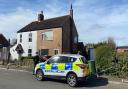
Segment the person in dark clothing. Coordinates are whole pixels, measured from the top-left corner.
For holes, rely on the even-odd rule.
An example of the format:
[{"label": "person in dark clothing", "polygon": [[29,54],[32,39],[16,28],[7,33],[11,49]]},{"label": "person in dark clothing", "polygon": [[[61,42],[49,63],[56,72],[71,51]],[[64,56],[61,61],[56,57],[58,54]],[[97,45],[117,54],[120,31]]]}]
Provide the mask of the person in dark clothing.
[{"label": "person in dark clothing", "polygon": [[38,52],[36,52],[36,56],[33,57],[33,61],[34,65],[33,74],[34,76],[34,70],[36,66],[39,62],[39,57]]},{"label": "person in dark clothing", "polygon": [[36,52],[36,56],[33,57],[34,68],[34,70],[36,66],[39,62],[39,57],[38,52]]}]

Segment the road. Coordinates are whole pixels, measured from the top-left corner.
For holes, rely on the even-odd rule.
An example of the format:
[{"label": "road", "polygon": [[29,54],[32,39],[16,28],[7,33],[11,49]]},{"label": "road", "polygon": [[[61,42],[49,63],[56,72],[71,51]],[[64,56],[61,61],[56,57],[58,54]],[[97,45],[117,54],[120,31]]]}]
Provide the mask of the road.
[{"label": "road", "polygon": [[[27,72],[21,72],[9,70],[6,70],[0,69],[0,89],[70,89],[73,87],[69,87],[65,82],[66,81],[60,81],[56,80],[48,79],[44,81],[37,81],[31,73]],[[87,83],[83,83],[78,87],[76,88],[80,89],[91,89],[89,88],[94,89],[128,89],[128,86],[113,84],[108,84],[108,80],[104,78],[100,78],[96,80],[91,80],[91,79],[86,82]]]}]

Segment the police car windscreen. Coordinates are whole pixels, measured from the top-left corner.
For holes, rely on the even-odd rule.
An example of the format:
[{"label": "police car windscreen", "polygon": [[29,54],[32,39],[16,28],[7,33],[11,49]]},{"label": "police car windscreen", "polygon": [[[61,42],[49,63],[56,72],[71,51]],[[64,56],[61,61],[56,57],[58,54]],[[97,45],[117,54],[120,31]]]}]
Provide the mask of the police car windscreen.
[{"label": "police car windscreen", "polygon": [[85,57],[81,57],[81,59],[83,62],[83,63],[87,64],[88,63]]}]

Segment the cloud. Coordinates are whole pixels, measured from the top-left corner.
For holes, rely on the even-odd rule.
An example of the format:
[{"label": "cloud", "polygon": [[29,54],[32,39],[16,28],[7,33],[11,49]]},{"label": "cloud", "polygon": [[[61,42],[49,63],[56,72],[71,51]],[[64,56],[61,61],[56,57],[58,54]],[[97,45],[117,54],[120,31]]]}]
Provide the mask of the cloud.
[{"label": "cloud", "polygon": [[[80,41],[84,41],[86,43],[90,42],[95,43],[96,43],[102,40],[106,40],[109,37],[113,37],[118,45],[128,45],[128,39],[127,35],[128,31],[127,32],[128,26],[128,19],[127,21],[128,13],[128,4],[119,4],[117,5],[113,3],[113,4],[107,6],[107,8],[105,5],[101,5],[97,4],[100,6],[95,5],[96,4],[98,0],[97,0],[94,2],[93,2],[94,0],[91,0],[90,3],[89,2],[89,0],[87,0],[84,2],[83,0],[79,0],[78,3],[79,3],[78,5],[76,0],[75,4],[76,8],[74,9],[75,11],[75,19],[79,34],[80,38]],[[117,37],[119,38],[123,38],[120,40],[116,39]],[[85,2],[87,3],[91,4],[90,5],[86,5]],[[90,6],[92,3],[94,6]],[[108,2],[103,2],[106,3]],[[102,4],[101,2],[100,4]],[[124,38],[125,36],[125,40]],[[79,13],[81,14],[78,14]]]},{"label": "cloud", "polygon": [[32,11],[28,9],[24,10],[24,9],[20,7],[21,8],[17,8],[16,12],[14,12],[6,14],[0,14],[0,33],[6,34],[5,35],[9,38],[16,37],[16,32],[22,28],[24,26],[30,22],[34,20],[35,20],[35,12]]},{"label": "cloud", "polygon": [[[11,11],[5,14],[1,13],[0,14],[0,33],[4,33],[8,38],[16,37],[16,32],[26,25],[32,21],[35,21],[37,18],[37,13],[41,10],[45,11],[44,12],[45,19],[55,17],[69,14],[70,3],[73,2],[74,16],[74,18],[78,32],[79,32],[79,40],[84,42],[87,43],[89,42],[94,43],[105,40],[109,37],[113,37],[119,46],[120,45],[128,45],[128,35],[127,37],[128,30],[127,32],[128,26],[128,19],[127,21],[128,13],[128,1],[126,0],[118,0],[116,3],[115,0],[71,0],[72,1],[66,0],[52,0],[54,1],[48,0],[39,0],[32,2],[30,2],[23,0],[23,3],[21,0],[18,5],[12,7],[11,9],[14,9],[15,7],[15,10],[10,10]],[[1,8],[0,10],[2,10],[2,11],[6,8]]]},{"label": "cloud", "polygon": [[[17,10],[4,14],[5,13],[0,13],[0,33],[2,33],[8,38],[16,38],[16,34],[18,30],[19,30],[23,27],[30,23],[30,22],[38,20],[37,19],[37,15],[39,12],[39,10],[27,9],[24,7],[19,7],[17,8],[15,9]],[[60,7],[55,4],[58,2],[56,2],[52,3],[52,5],[54,7],[49,6],[51,5],[47,4],[45,5],[47,9],[44,9],[44,17],[45,19],[55,17],[62,15],[64,15],[65,14],[63,10],[63,8],[58,8]],[[52,7],[57,8],[56,9],[52,9],[54,8]],[[60,13],[61,12],[63,13]]]}]

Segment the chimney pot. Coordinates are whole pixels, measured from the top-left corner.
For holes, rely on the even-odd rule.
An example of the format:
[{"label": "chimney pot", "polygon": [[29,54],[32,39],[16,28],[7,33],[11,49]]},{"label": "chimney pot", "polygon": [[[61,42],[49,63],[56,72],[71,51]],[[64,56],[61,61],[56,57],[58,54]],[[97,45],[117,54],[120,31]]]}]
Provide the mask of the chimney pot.
[{"label": "chimney pot", "polygon": [[38,21],[40,22],[44,20],[44,18],[43,11],[41,11],[38,15]]}]

